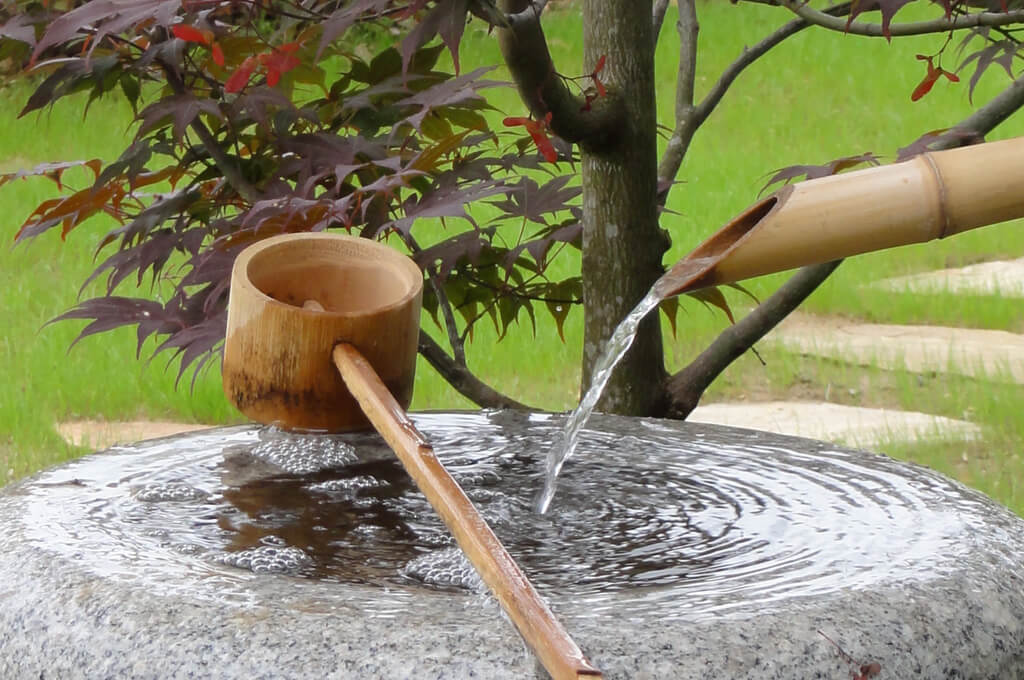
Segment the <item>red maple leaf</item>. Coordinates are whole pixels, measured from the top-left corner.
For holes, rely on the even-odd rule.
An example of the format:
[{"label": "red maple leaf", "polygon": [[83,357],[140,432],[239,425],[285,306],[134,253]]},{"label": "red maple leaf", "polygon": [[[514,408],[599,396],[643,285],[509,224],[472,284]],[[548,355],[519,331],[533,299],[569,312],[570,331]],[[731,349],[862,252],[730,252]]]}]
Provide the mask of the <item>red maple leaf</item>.
[{"label": "red maple leaf", "polygon": [[552,117],[552,113],[548,112],[542,121],[537,121],[530,118],[518,117],[511,117],[505,118],[503,122],[505,126],[509,127],[518,126],[524,126],[530,135],[538,149],[547,161],[554,163],[558,161],[558,155],[546,133],[550,128],[550,124]]},{"label": "red maple leaf", "polygon": [[236,93],[242,90],[248,82],[257,65],[257,59],[251,56],[246,58],[225,83],[224,90],[227,93]]},{"label": "red maple leaf", "polygon": [[198,29],[192,26],[184,24],[178,24],[171,27],[172,34],[177,38],[186,42],[194,42],[211,48],[212,57],[214,62],[220,66],[224,66],[224,56],[221,46],[214,40],[214,36],[211,31]]},{"label": "red maple leaf", "polygon": [[214,42],[211,47],[213,61],[219,66],[223,66],[225,62],[224,55],[222,49],[218,43]]},{"label": "red maple leaf", "polygon": [[171,31],[175,37],[186,42],[192,42],[207,45],[212,41],[212,34],[207,31],[202,31],[192,26],[182,24],[178,24],[171,27]]},{"label": "red maple leaf", "polygon": [[937,80],[943,75],[952,82],[959,82],[959,78],[956,74],[946,71],[940,67],[936,67],[932,56],[927,56],[919,54],[915,58],[927,62],[927,71],[925,76],[912,93],[911,98],[912,101],[917,101],[930,92]]},{"label": "red maple leaf", "polygon": [[302,62],[294,54],[301,46],[297,43],[289,43],[274,49],[271,53],[259,55],[259,62],[267,69],[267,84],[272,87],[279,82],[281,75],[299,66]]}]

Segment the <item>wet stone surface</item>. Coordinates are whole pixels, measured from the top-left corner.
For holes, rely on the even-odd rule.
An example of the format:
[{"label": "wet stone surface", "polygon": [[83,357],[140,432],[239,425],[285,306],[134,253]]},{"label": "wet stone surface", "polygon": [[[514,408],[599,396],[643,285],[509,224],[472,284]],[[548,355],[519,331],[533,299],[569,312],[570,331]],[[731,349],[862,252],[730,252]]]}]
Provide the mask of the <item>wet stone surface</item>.
[{"label": "wet stone surface", "polygon": [[[589,657],[610,678],[762,678],[849,677],[850,667],[823,632],[860,663],[879,663],[885,677],[948,677],[954,667],[967,677],[1016,678],[1024,674],[1024,521],[977,493],[923,468],[807,440],[711,426],[598,416],[583,433],[577,455],[566,464],[549,514],[534,513],[546,456],[564,417],[497,412],[418,415],[416,419],[436,451]],[[216,429],[112,449],[49,471],[0,491],[0,677],[49,677],[394,678],[544,677],[432,510],[376,435],[296,436],[267,427]]]}]

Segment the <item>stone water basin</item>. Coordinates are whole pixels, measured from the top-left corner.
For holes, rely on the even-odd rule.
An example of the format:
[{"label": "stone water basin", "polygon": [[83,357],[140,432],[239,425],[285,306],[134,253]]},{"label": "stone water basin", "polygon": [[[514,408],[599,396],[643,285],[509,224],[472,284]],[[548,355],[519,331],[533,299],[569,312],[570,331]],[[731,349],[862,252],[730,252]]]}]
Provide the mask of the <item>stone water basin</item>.
[{"label": "stone water basin", "polygon": [[[1024,521],[982,495],[923,468],[814,441],[739,429],[598,415],[591,421],[575,457],[566,466],[550,513],[533,513],[547,452],[565,418],[548,414],[487,412],[417,414],[415,422],[572,635],[606,678],[847,678],[876,663],[879,678],[1024,678]],[[63,465],[0,491],[0,678],[540,678],[547,677],[382,441],[375,435],[291,435],[272,428],[249,426],[216,429],[118,447]]]}]

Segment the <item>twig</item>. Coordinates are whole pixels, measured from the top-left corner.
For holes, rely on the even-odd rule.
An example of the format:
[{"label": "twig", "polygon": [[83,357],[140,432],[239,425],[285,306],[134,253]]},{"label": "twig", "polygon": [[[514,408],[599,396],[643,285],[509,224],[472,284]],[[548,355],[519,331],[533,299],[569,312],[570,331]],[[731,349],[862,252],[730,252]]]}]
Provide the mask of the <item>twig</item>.
[{"label": "twig", "polygon": [[653,11],[654,41],[657,42],[664,20],[670,0],[655,0]]},{"label": "twig", "polygon": [[[675,112],[676,124],[658,168],[659,182],[675,177],[678,172],[696,130],[703,121],[697,118],[694,102],[694,87],[697,65],[697,39],[699,28],[694,0],[678,0],[679,20],[677,26],[680,38],[680,52],[677,78]],[[664,205],[668,192],[667,188],[659,197],[660,204]]]},{"label": "twig", "polygon": [[456,363],[430,335],[421,329],[419,336],[419,352],[443,378],[447,382],[461,394],[482,408],[504,408],[522,410],[536,410],[531,407],[515,400],[497,391],[476,377],[466,366]]},{"label": "twig", "polygon": [[[752,47],[746,48],[722,73],[715,84],[698,105],[692,107],[692,82],[685,91],[677,85],[676,126],[659,165],[659,180],[663,182],[676,176],[695,133],[715,109],[738,76],[747,68],[780,43],[812,25],[804,19],[796,19],[784,25]],[[697,17],[692,18],[692,27],[683,24],[684,2],[680,2],[680,31],[681,35],[680,62],[680,82],[684,76],[684,67],[696,71],[695,56],[691,56],[691,50],[696,47]],[[826,9],[822,14],[839,17],[849,13],[851,3],[847,2]],[[691,106],[680,106],[678,102],[687,100],[687,91]],[[660,198],[663,205],[667,197],[667,190]],[[692,74],[686,77],[692,79]]]},{"label": "twig", "polygon": [[814,9],[801,0],[779,0],[782,5],[809,23],[834,31],[869,37],[892,37],[940,33],[982,26],[995,27],[1024,22],[1024,10],[1015,10],[1004,12],[983,12],[925,21],[889,25],[888,30],[880,24],[873,24],[861,22],[848,22],[832,15]]},{"label": "twig", "polygon": [[[243,176],[240,169],[227,155],[218,143],[211,132],[197,115],[190,123],[190,127],[199,138],[221,173],[228,182],[242,198],[251,203],[258,201],[261,197],[260,193]],[[186,93],[185,86],[178,73],[173,67],[162,60],[157,60],[164,71],[168,83],[174,92],[179,95]]]},{"label": "twig", "polygon": [[[464,343],[459,335],[451,304],[444,287],[438,279],[437,267],[430,266],[425,268],[428,281],[437,298],[439,307],[443,316],[445,328],[453,353],[455,362],[466,367],[466,360]],[[399,232],[402,239],[413,254],[420,253],[422,249],[415,238],[410,234]]]}]

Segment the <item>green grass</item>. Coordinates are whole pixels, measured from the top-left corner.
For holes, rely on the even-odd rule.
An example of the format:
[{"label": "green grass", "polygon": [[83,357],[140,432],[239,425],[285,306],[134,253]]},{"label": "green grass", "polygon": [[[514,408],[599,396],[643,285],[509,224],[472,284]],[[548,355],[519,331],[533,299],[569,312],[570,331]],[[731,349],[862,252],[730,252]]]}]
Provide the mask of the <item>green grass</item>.
[{"label": "green grass", "polygon": [[[908,96],[925,72],[915,53],[931,53],[941,45],[941,36],[885,41],[807,30],[788,41],[745,72],[693,141],[663,222],[674,240],[670,258],[679,257],[755,199],[767,176],[779,167],[874,151],[892,160],[897,149],[926,131],[951,125],[970,114],[966,84],[939,83],[923,101],[911,103]],[[146,417],[216,423],[239,420],[222,396],[216,370],[200,377],[193,392],[174,388],[174,370],[164,370],[164,360],[136,361],[132,331],[102,334],[65,351],[81,324],[42,325],[74,303],[78,286],[92,268],[92,245],[109,224],[79,227],[64,244],[52,233],[26,246],[0,248],[0,288],[3,292],[0,389],[0,483],[81,452],[62,443],[52,425],[61,419]],[[973,420],[984,428],[984,440],[965,445],[888,446],[889,451],[945,471],[998,498],[1018,512],[1024,511],[1019,445],[1024,438],[1020,388],[951,376],[921,376],[800,357],[775,350],[765,353],[766,367],[750,356],[739,360],[711,390],[709,399],[812,396],[862,405],[894,406]],[[807,311],[889,323],[934,323],[1024,332],[1018,301],[941,295],[895,295],[862,285],[886,277],[988,259],[1024,256],[1024,230],[1014,223],[980,230],[945,241],[863,256],[847,261],[807,303]],[[526,325],[496,345],[494,331],[481,325],[469,350],[470,366],[511,396],[548,409],[566,409],[577,399],[582,316],[574,312],[565,326],[567,343],[560,343],[552,322],[540,318],[536,338]],[[0,168],[9,169],[49,160],[117,156],[129,137],[130,111],[115,102],[97,102],[84,122],[74,103],[63,103],[50,114],[13,121],[29,90],[15,84],[0,99]],[[788,18],[784,10],[755,4],[701,3],[699,97],[705,94],[731,59]],[[690,300],[679,318],[679,334],[667,337],[669,366],[683,366],[723,328],[723,317]],[[551,12],[545,25],[556,61],[564,74],[582,73],[578,7]],[[678,43],[672,14],[666,20],[657,57],[660,121],[671,125]],[[19,181],[0,190],[9,239],[34,206],[53,193],[50,184]],[[420,363],[413,409],[472,408],[425,364]],[[471,23],[461,56],[464,69],[500,61],[495,39]],[[995,68],[981,82],[973,98],[982,104],[1009,82]],[[513,91],[493,91],[500,115],[525,113]],[[777,274],[750,282],[748,288],[765,297],[786,277]],[[1024,120],[1017,116],[989,137],[995,139],[1024,134]],[[491,77],[508,78],[500,69]]]}]

